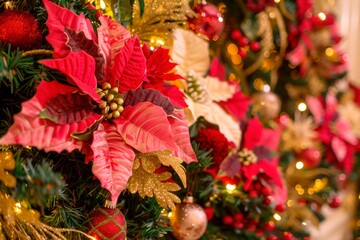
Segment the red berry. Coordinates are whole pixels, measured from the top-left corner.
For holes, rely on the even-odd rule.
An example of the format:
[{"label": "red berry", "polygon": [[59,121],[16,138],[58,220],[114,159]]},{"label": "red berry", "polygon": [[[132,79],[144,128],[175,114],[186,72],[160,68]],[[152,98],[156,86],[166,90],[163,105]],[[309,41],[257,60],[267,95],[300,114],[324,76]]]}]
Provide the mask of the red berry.
[{"label": "red berry", "polygon": [[293,240],[294,238],[293,234],[289,232],[284,232],[283,234],[283,238],[281,239],[286,240]]},{"label": "red berry", "polygon": [[268,197],[266,197],[263,201],[264,204],[268,206],[269,205],[272,203],[272,199]]},{"label": "red berry", "polygon": [[234,221],[234,219],[229,215],[227,215],[223,217],[222,220],[223,224],[227,225],[231,225]]},{"label": "red berry", "polygon": [[242,59],[246,58],[247,54],[247,51],[245,49],[241,48],[238,50],[238,53]]},{"label": "red berry", "polygon": [[101,11],[99,9],[96,13],[96,17],[98,18],[103,15]]},{"label": "red berry", "polygon": [[254,52],[258,52],[261,48],[261,46],[260,42],[256,41],[254,41],[249,44],[250,49]]},{"label": "red berry", "polygon": [[341,201],[340,197],[337,196],[333,198],[330,200],[329,206],[332,208],[338,208],[340,206],[341,202]]},{"label": "red berry", "polygon": [[286,208],[285,204],[278,204],[275,208],[276,211],[279,212],[283,212],[287,209]]},{"label": "red berry", "polygon": [[255,190],[250,190],[249,193],[250,198],[257,198],[259,195],[257,191]]},{"label": "red berry", "polygon": [[238,222],[241,222],[244,218],[243,214],[241,213],[236,213],[234,216],[234,220]]},{"label": "red berry", "polygon": [[239,229],[243,229],[244,228],[244,224],[241,222],[234,222],[233,225],[234,228]]},{"label": "red berry", "polygon": [[259,236],[263,236],[263,231],[261,230],[256,230],[255,234]]},{"label": "red berry", "polygon": [[271,195],[272,191],[272,189],[270,187],[266,186],[265,185],[262,189],[262,193],[264,196],[268,196]]},{"label": "red berry", "polygon": [[253,232],[255,231],[257,227],[256,228],[256,224],[249,224],[246,228],[248,231]]},{"label": "red berry", "polygon": [[208,220],[210,221],[213,217],[215,209],[213,208],[215,207],[205,207],[204,210]]},{"label": "red berry", "polygon": [[242,34],[240,30],[236,29],[237,30],[233,30],[231,33],[231,38],[234,40],[238,41],[242,36]]},{"label": "red berry", "polygon": [[275,236],[269,236],[265,239],[268,240],[276,240],[279,239]]},{"label": "red berry", "polygon": [[249,41],[247,37],[244,36],[237,40],[239,46],[243,47],[248,45],[249,43]]},{"label": "red berry", "polygon": [[311,238],[309,237],[304,237],[303,240],[311,240]]},{"label": "red berry", "polygon": [[270,222],[266,222],[264,226],[264,228],[266,231],[270,231],[269,232],[274,230],[275,228],[275,223],[272,221],[268,221]]}]

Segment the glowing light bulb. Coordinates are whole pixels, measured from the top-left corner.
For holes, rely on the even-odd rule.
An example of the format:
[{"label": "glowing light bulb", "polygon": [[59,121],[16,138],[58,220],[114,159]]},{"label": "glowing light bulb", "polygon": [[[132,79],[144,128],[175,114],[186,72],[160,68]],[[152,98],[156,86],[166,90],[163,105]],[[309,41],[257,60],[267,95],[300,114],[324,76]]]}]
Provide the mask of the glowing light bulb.
[{"label": "glowing light bulb", "polygon": [[280,221],[281,220],[281,216],[278,214],[276,212],[273,216],[276,221]]},{"label": "glowing light bulb", "polygon": [[299,103],[298,108],[299,111],[303,112],[307,109],[307,105],[306,104],[302,102],[303,103]]},{"label": "glowing light bulb", "polygon": [[323,21],[326,20],[326,14],[323,12],[322,12],[318,13],[318,15],[319,19]]},{"label": "glowing light bulb", "polygon": [[236,189],[236,185],[231,184],[227,184],[226,187],[226,189],[230,192]]},{"label": "glowing light bulb", "polygon": [[304,163],[300,161],[299,160],[296,164],[296,168],[298,169],[302,169],[304,167]]}]

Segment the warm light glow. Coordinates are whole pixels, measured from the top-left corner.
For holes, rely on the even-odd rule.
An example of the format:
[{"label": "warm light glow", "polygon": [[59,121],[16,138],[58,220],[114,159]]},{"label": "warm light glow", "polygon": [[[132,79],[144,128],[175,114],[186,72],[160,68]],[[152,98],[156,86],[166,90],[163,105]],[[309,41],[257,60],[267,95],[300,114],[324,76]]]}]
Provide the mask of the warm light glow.
[{"label": "warm light glow", "polygon": [[281,220],[281,216],[278,214],[276,212],[273,216],[276,221],[280,221]]},{"label": "warm light glow", "polygon": [[265,84],[262,89],[264,92],[270,92],[271,89],[269,85],[267,84]]},{"label": "warm light glow", "polygon": [[104,1],[105,0],[100,0],[100,8],[102,9],[106,9],[106,5]]},{"label": "warm light glow", "polygon": [[304,226],[307,226],[307,223],[306,222],[302,222],[303,227]]},{"label": "warm light glow", "polygon": [[314,194],[315,190],[313,188],[309,188],[308,191],[309,196],[310,195]]},{"label": "warm light glow", "polygon": [[303,162],[299,161],[296,163],[296,168],[298,169],[302,169],[304,166]]},{"label": "warm light glow", "polygon": [[333,48],[329,47],[327,49],[326,47],[325,54],[329,57],[333,56],[335,52]]},{"label": "warm light glow", "polygon": [[17,203],[16,203],[14,207],[14,211],[19,214],[21,213],[21,203],[19,202]]},{"label": "warm light glow", "polygon": [[168,218],[171,218],[173,214],[171,213],[173,212],[169,212],[168,214]]},{"label": "warm light glow", "polygon": [[326,20],[326,14],[324,12],[320,12],[318,15],[319,19],[323,21]]},{"label": "warm light glow", "polygon": [[242,63],[242,59],[241,59],[240,55],[236,54],[237,55],[232,55],[231,58],[231,60],[234,65],[238,65]]},{"label": "warm light glow", "polygon": [[294,201],[290,199],[290,200],[287,201],[287,205],[288,207],[292,207],[294,205]]},{"label": "warm light glow", "polygon": [[303,103],[299,103],[298,106],[298,110],[302,112],[303,112],[307,109],[307,105],[306,104],[302,102]]},{"label": "warm light glow", "polygon": [[260,91],[262,90],[264,85],[264,82],[261,78],[257,78],[255,79],[253,84],[255,89],[259,91]]},{"label": "warm light glow", "polygon": [[238,47],[233,43],[230,43],[229,45],[228,43],[227,50],[230,55],[237,55],[238,51]]},{"label": "warm light glow", "polygon": [[278,3],[282,0],[274,0],[275,3]]},{"label": "warm light glow", "polygon": [[231,184],[227,184],[226,187],[226,189],[230,192],[236,189],[236,185]]}]

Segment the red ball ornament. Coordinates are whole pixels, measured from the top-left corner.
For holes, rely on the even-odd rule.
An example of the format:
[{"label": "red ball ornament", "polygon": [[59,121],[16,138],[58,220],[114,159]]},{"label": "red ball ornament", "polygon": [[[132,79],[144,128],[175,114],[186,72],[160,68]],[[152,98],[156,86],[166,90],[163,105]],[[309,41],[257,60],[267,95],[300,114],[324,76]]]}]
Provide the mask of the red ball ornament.
[{"label": "red ball ornament", "polygon": [[224,20],[221,14],[218,10],[216,6],[205,2],[197,5],[193,8],[196,13],[196,17],[188,19],[189,26],[193,31],[206,39],[215,41],[219,38],[223,31],[224,27]]},{"label": "red ball ornament", "polygon": [[103,207],[99,207],[91,212],[89,215],[90,221],[89,220],[88,233],[89,235],[94,237],[99,240],[106,240],[110,239],[117,240],[122,240],[126,238],[126,220],[124,216],[119,209],[112,209]]},{"label": "red ball ornament", "polygon": [[23,12],[16,10],[6,10],[0,14],[0,42],[11,44],[14,48],[18,47],[22,50],[28,50],[36,48],[40,46],[41,44],[42,33],[39,29],[38,24],[34,16],[27,12]]},{"label": "red ball ornament", "polygon": [[314,148],[308,148],[306,149],[300,153],[300,157],[306,168],[313,168],[319,165],[321,158],[321,154],[319,150]]},{"label": "red ball ornament", "polygon": [[236,41],[240,40],[240,39],[242,36],[242,34],[240,30],[236,29],[232,31],[231,34],[231,38]]}]

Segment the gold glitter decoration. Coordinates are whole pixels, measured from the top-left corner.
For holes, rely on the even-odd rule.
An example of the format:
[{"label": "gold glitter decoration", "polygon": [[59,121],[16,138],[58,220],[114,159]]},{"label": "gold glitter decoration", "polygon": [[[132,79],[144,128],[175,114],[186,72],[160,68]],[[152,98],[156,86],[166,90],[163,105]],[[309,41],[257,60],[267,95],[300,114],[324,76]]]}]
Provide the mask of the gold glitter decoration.
[{"label": "gold glitter decoration", "polygon": [[[319,225],[319,221],[314,212],[309,209],[309,206],[317,211],[320,206],[324,204],[324,200],[321,196],[316,194],[321,191],[327,186],[329,179],[334,179],[339,173],[336,169],[318,168],[303,170],[296,169],[296,161],[292,161],[286,171],[285,176],[285,181],[287,184],[288,191],[287,206],[286,210],[282,213],[277,213],[282,217],[277,223],[277,225],[286,229],[291,228],[298,232],[304,229],[303,222],[307,222],[316,227]],[[302,204],[303,202],[307,202],[307,204]]]},{"label": "gold glitter decoration", "polygon": [[95,7],[103,12],[103,14],[108,16],[112,18],[113,18],[114,14],[113,13],[113,7],[112,0],[91,0],[90,3],[95,2]]},{"label": "gold glitter decoration", "polygon": [[315,139],[317,138],[317,134],[315,131],[315,124],[313,118],[303,115],[299,112],[295,112],[295,118],[293,122],[290,118],[285,129],[282,133],[282,144],[281,149],[284,151],[294,151],[298,153],[305,149],[309,148],[316,147]]},{"label": "gold glitter decoration", "polygon": [[133,8],[132,32],[137,34],[141,40],[152,44],[163,45],[167,39],[168,33],[181,25],[184,25],[188,17],[194,17],[195,13],[190,8],[188,0],[174,0],[170,1],[166,0],[144,0],[144,11],[141,16],[140,4],[138,0],[135,0]]},{"label": "gold glitter decoration", "polygon": [[[33,239],[46,240],[44,239],[67,240],[63,233],[68,232],[76,232],[82,234],[90,239],[94,239],[94,238],[78,230],[54,228],[47,225],[40,221],[40,215],[38,212],[31,209],[27,209],[21,202],[17,202],[12,197],[0,191],[0,239],[17,239],[24,240]],[[4,170],[12,170],[15,166],[15,161],[11,152],[7,151],[5,152],[0,152],[0,181],[4,182],[5,186],[13,188],[16,184],[16,178]]]},{"label": "gold glitter decoration", "polygon": [[16,184],[16,178],[10,174],[5,170],[13,170],[15,167],[15,161],[11,152],[10,151],[6,151],[4,152],[0,152],[0,181],[2,181],[5,185],[5,186],[13,188]]},{"label": "gold glitter decoration", "polygon": [[186,175],[184,167],[181,164],[182,160],[171,155],[172,151],[166,150],[162,151],[159,151],[147,153],[138,153],[134,161],[133,168],[133,173],[129,180],[127,187],[132,194],[138,192],[140,196],[144,198],[146,196],[151,197],[155,197],[161,207],[165,208],[168,207],[174,210],[175,208],[175,203],[181,203],[180,199],[174,194],[170,192],[181,190],[180,186],[172,182],[165,182],[173,176],[169,171],[158,173],[154,172],[163,166],[171,167],[178,174],[185,188],[186,186]]}]

